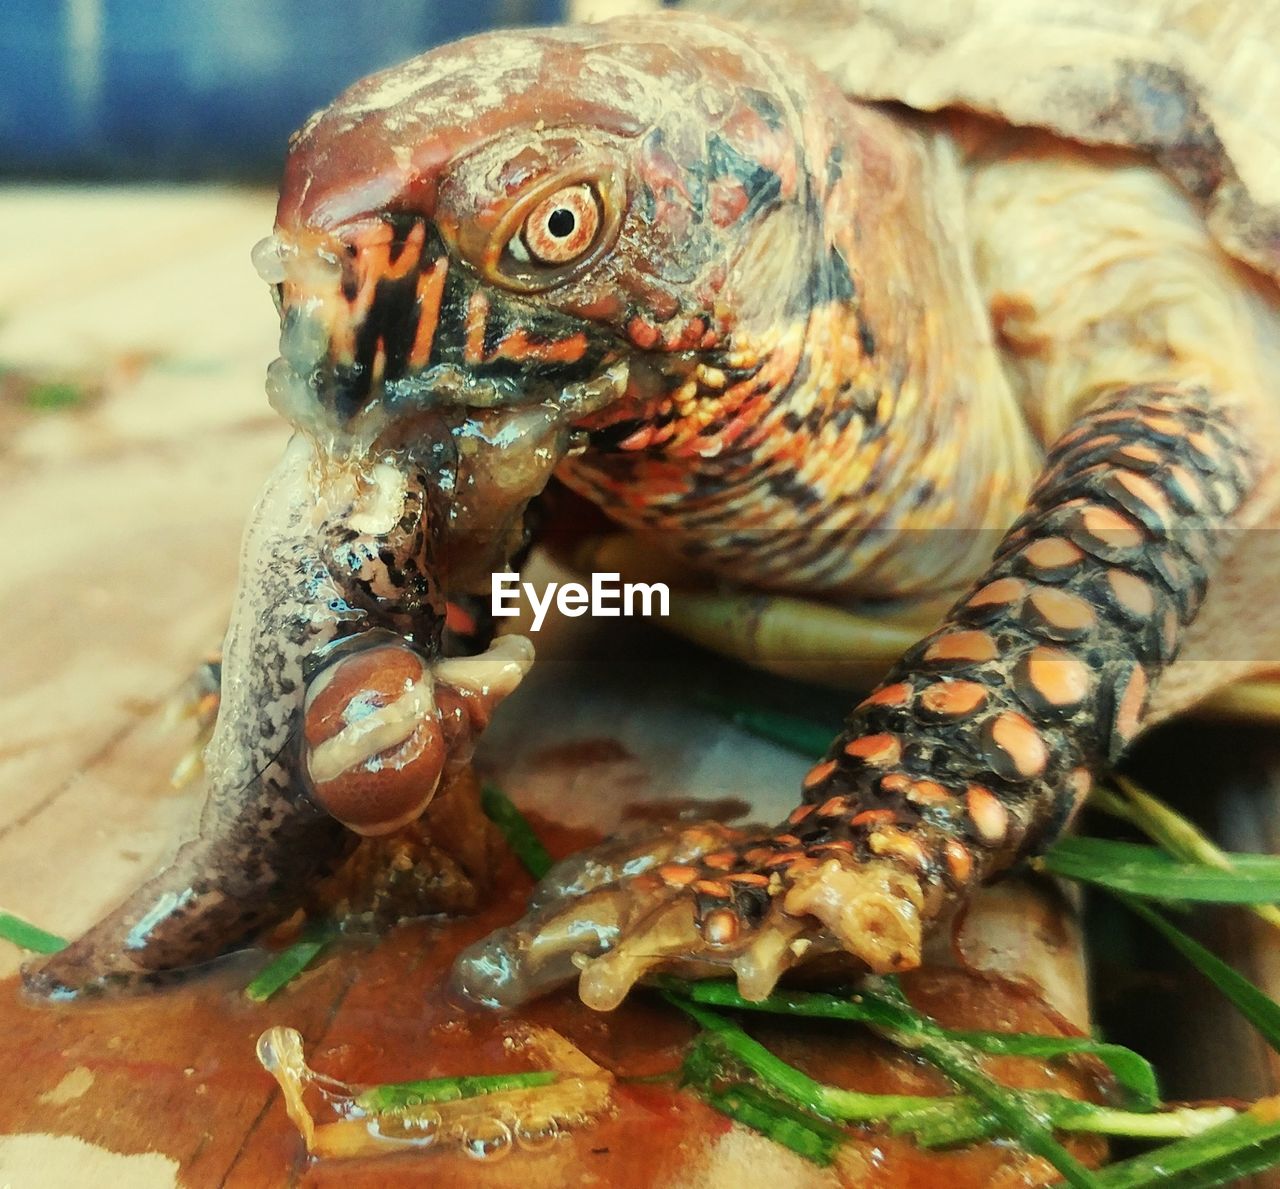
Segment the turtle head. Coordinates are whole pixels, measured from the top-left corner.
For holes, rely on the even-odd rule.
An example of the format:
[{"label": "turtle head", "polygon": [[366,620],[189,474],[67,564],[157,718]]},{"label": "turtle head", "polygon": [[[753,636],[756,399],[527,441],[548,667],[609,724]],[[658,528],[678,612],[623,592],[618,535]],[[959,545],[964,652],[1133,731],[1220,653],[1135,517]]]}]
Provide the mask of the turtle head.
[{"label": "turtle head", "polygon": [[274,234],[257,249],[258,268],[276,290],[282,317],[282,354],[269,381],[274,401],[291,419],[372,440],[392,423],[443,410],[554,407],[564,424],[597,425],[614,407],[637,419],[636,405],[686,375],[696,363],[748,350],[766,327],[774,328],[808,274],[797,262],[819,236],[820,213],[807,181],[797,101],[773,57],[726,25],[675,13],[565,29],[494,32],[454,43],[362,81],[308,121],[292,140]]}]

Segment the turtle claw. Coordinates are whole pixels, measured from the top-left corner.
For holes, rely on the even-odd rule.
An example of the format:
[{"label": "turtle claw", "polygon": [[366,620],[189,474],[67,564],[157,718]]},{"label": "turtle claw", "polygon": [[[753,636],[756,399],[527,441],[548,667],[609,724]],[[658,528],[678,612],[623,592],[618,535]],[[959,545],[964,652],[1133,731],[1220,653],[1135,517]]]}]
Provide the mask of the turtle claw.
[{"label": "turtle claw", "polygon": [[616,893],[604,892],[570,901],[569,907],[558,901],[540,912],[532,911],[515,925],[500,929],[463,950],[455,962],[452,975],[454,988],[466,997],[491,1008],[512,1008],[571,980],[578,971],[581,959],[599,954],[617,939],[620,932],[618,913],[622,905]]},{"label": "turtle claw", "polygon": [[579,995],[585,1005],[599,1011],[611,1011],[620,1004],[632,988],[644,975],[657,968],[668,968],[672,962],[687,962],[699,949],[702,942],[697,926],[694,904],[690,898],[678,893],[670,894],[633,929],[625,932],[617,944],[599,957],[580,963],[582,971],[579,981]]},{"label": "turtle claw", "polygon": [[461,954],[454,967],[454,986],[469,998],[493,1007],[514,1006],[572,979],[586,961],[613,947],[625,931],[630,934],[671,897],[669,887],[656,870],[666,868],[690,872],[700,857],[742,841],[743,832],[714,821],[688,827],[667,829],[653,837],[615,839],[569,857],[552,868],[534,890],[523,920],[474,944]]},{"label": "turtle claw", "polygon": [[455,984],[465,995],[491,1006],[512,1007],[580,974],[579,993],[584,1003],[598,1010],[612,1010],[645,976],[662,971],[695,978],[734,973],[743,997],[758,1001],[769,994],[785,971],[822,955],[843,954],[880,973],[919,965],[923,920],[929,913],[919,880],[895,862],[827,850],[819,856],[781,849],[794,845],[795,836],[747,835],[714,823],[663,832],[646,844],[612,843],[561,863],[540,885],[529,913],[519,922],[475,944],[462,954],[455,968]]}]

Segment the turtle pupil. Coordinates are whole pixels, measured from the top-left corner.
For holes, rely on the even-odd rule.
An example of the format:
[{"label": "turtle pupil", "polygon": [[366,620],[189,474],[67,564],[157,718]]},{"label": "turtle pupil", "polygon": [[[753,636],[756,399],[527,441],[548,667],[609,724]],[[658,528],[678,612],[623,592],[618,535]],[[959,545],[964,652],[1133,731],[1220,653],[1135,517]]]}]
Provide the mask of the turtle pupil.
[{"label": "turtle pupil", "polygon": [[572,234],[576,225],[576,220],[573,212],[565,208],[557,208],[548,216],[547,228],[551,235],[561,239],[566,238]]}]

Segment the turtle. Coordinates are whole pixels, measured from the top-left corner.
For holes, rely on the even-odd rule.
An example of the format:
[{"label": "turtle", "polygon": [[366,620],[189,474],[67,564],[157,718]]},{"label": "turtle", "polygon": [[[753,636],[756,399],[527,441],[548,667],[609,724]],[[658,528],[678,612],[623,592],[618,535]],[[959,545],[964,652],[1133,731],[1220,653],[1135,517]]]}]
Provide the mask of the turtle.
[{"label": "turtle", "polygon": [[1280,658],[1280,631],[1266,599],[1280,572],[1280,158],[1272,119],[1280,89],[1280,8],[1164,3],[1131,8],[983,0],[939,8],[885,0],[701,4],[571,27],[481,33],[360,81],[306,122],[290,143],[274,233],[254,253],[281,313],[281,355],[267,377],[270,400],[298,431],[247,532],[200,837],[118,911],[27,977],[46,994],[153,978],[208,958],[295,909],[306,887],[364,835],[391,832],[417,816],[532,660],[520,637],[494,635],[484,600],[493,572],[519,566],[566,488],[682,567],[730,589],[848,607],[943,607],[855,706],[783,822],[766,829],[698,823],[606,845],[551,871],[523,919],[464,952],[455,977],[475,1000],[509,1005],[576,976],[583,1001],[606,1011],[651,973],[732,974],[748,1000],[815,960],[888,974],[918,965],[925,936],[981,886],[1045,847],[1067,828],[1095,782],[1149,726]]}]

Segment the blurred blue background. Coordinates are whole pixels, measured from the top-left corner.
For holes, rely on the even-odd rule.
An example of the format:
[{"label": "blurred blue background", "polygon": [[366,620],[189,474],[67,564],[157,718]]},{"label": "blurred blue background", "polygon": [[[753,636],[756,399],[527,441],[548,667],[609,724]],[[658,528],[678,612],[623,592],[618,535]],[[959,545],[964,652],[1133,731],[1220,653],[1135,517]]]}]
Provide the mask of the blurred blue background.
[{"label": "blurred blue background", "polygon": [[234,177],[273,180],[278,175],[290,131],[355,79],[448,40],[497,25],[550,23],[562,19],[563,0],[0,0],[0,174],[7,177],[148,178]]}]

